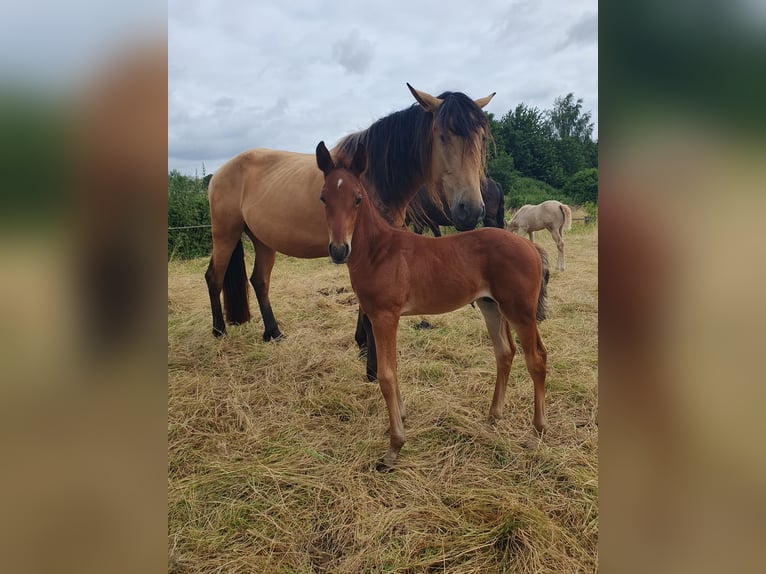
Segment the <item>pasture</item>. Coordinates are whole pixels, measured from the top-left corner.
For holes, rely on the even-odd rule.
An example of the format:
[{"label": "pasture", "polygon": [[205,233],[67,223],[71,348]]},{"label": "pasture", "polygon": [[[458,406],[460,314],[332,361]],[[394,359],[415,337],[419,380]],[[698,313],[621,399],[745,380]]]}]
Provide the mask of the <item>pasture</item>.
[{"label": "pasture", "polygon": [[[323,259],[295,259],[280,255],[272,275],[271,298],[286,338],[278,343],[261,341],[263,328],[251,290],[252,322],[228,328],[228,335],[218,340],[211,335],[209,298],[203,277],[208,258],[168,263],[168,549],[169,573],[456,572],[595,572],[598,566],[597,287],[597,226],[575,221],[566,236],[567,271],[551,270],[548,297],[549,318],[539,326],[548,351],[546,412],[550,429],[539,441],[531,425],[533,386],[519,349],[511,372],[504,418],[494,427],[486,421],[495,379],[495,360],[480,310],[469,306],[447,315],[403,317],[399,327],[398,353],[400,385],[410,415],[406,422],[407,440],[393,473],[379,474],[374,467],[388,445],[386,405],[376,384],[368,384],[353,336],[358,312],[346,269]],[[549,233],[537,233],[536,238],[554,260],[556,248]],[[425,319],[433,328],[418,328]],[[245,253],[249,269],[253,252]]]}]

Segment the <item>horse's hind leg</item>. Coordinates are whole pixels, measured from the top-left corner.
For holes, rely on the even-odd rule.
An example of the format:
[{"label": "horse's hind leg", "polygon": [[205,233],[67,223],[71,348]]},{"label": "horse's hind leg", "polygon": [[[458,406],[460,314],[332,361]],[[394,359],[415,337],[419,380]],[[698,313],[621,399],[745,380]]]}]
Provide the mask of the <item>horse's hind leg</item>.
[{"label": "horse's hind leg", "polygon": [[509,324],[502,316],[496,303],[488,298],[476,301],[482,313],[492,342],[496,360],[496,381],[489,416],[491,422],[495,422],[502,417],[508,380],[516,349],[509,328]]},{"label": "horse's hind leg", "polygon": [[513,325],[518,335],[524,354],[526,365],[534,384],[534,411],[533,426],[541,434],[547,426],[545,411],[545,382],[547,370],[547,352],[540,336],[534,317],[530,321],[520,324]]},{"label": "horse's hind leg", "polygon": [[[213,250],[208,268],[205,275],[210,300],[213,323],[213,336],[220,337],[226,333],[226,329],[220,297],[224,284],[224,279],[227,273],[237,275],[242,274],[241,280],[245,281],[243,256],[241,252],[236,253],[238,260],[235,261],[233,255],[237,249],[241,250],[241,228],[225,233],[216,230],[213,235]],[[240,296],[244,296],[244,301],[227,301],[228,309],[235,306],[239,309],[237,314],[241,320],[234,322],[243,322],[249,318],[249,310],[247,304],[246,282],[243,290],[239,288]]]},{"label": "horse's hind leg", "polygon": [[565,265],[564,244],[562,236],[559,229],[551,229],[551,234],[556,245],[557,249],[557,270],[561,271],[565,270]]},{"label": "horse's hind leg", "polygon": [[283,335],[280,331],[272,310],[269,297],[270,279],[273,267],[275,262],[276,252],[259,241],[256,238],[249,234],[253,242],[255,250],[255,265],[250,280],[256,294],[259,307],[264,323],[264,330],[263,339],[266,343],[270,340],[277,340],[281,339]]}]

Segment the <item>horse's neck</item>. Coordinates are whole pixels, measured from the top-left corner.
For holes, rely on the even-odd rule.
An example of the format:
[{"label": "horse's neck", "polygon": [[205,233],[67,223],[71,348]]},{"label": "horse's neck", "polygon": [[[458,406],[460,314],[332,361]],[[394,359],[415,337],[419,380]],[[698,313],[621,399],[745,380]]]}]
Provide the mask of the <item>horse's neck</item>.
[{"label": "horse's neck", "polygon": [[[366,129],[347,137],[333,149],[335,154],[344,149],[346,155],[352,155],[358,142],[364,142],[370,155],[367,170],[363,177],[363,183],[376,208],[387,221],[396,227],[403,227],[407,207],[422,186],[427,185],[430,179],[430,154],[416,152],[417,160],[413,158],[411,148],[403,148],[403,142],[407,142],[408,147],[411,141],[430,136],[430,129],[417,120],[423,112],[417,105],[382,118]],[[391,163],[395,165],[400,161],[405,163],[395,172],[389,172]],[[387,158],[385,163],[376,162],[373,158]],[[400,157],[406,151],[406,158]]]},{"label": "horse's neck", "polygon": [[387,248],[390,242],[390,237],[398,231],[388,223],[373,205],[368,196],[361,204],[358,213],[352,239],[352,250],[349,260],[349,268],[353,271],[362,268],[367,264],[376,259],[376,254],[380,251]]}]

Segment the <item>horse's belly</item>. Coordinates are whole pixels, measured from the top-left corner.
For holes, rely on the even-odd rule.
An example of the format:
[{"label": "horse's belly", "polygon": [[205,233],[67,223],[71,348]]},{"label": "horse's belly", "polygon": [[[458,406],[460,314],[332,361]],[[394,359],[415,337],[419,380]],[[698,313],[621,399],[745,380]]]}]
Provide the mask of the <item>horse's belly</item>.
[{"label": "horse's belly", "polygon": [[401,315],[411,315],[420,314],[435,315],[447,313],[458,309],[467,305],[480,298],[490,296],[488,291],[481,289],[469,292],[456,294],[447,291],[443,289],[435,288],[431,294],[427,295],[416,295],[408,297],[401,310]]},{"label": "horse's belly", "polygon": [[326,236],[323,241],[317,242],[315,237],[313,241],[294,242],[290,241],[282,242],[276,242],[269,246],[277,252],[293,257],[300,258],[314,258],[329,257],[328,250],[329,239]]},{"label": "horse's belly", "polygon": [[270,217],[265,214],[259,214],[258,218],[250,214],[246,214],[246,224],[255,238],[273,250],[286,255],[299,258],[316,258],[328,256],[328,248],[329,238],[326,221],[324,219],[324,213],[320,212],[322,218],[318,223],[308,218],[299,223],[284,218]]}]

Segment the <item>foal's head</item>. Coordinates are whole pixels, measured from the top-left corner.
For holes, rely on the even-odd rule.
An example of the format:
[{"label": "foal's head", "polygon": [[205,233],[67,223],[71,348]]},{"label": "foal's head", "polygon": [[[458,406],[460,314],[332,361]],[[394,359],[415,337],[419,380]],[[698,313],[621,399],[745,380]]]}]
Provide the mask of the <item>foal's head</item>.
[{"label": "foal's head", "polygon": [[359,143],[349,166],[336,165],[322,140],[316,148],[317,165],[324,174],[325,179],[320,198],[325,207],[330,240],[328,248],[329,254],[334,263],[342,264],[346,262],[351,251],[351,242],[359,207],[363,202],[368,200],[360,179],[367,166],[367,153],[363,144]]}]

